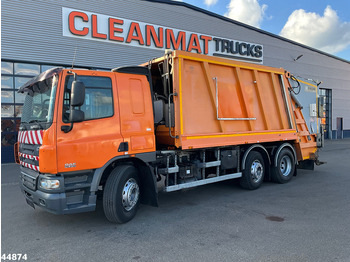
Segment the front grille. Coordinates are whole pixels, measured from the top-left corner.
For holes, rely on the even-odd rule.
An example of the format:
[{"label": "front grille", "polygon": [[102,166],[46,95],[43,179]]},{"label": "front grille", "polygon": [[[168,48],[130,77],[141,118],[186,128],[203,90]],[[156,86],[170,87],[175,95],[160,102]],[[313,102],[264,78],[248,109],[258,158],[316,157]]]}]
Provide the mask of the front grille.
[{"label": "front grille", "polygon": [[24,186],[34,191],[37,189],[37,182],[39,174],[38,172],[35,172],[29,169],[23,168],[22,166],[21,171],[21,181]]},{"label": "front grille", "polygon": [[20,143],[19,148],[19,152],[22,152],[20,153],[30,155],[37,156],[39,155],[39,149],[41,145],[32,144],[28,144]]},{"label": "front grille", "polygon": [[30,165],[39,166],[39,163],[38,158],[33,158],[33,156],[29,155],[27,155],[27,156],[20,153],[19,156],[20,154],[20,162],[26,163]]}]

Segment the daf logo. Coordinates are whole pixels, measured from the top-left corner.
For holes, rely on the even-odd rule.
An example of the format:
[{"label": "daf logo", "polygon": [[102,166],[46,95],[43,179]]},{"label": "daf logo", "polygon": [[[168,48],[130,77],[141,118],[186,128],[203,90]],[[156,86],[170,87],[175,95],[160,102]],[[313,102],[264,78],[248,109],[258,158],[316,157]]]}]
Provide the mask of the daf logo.
[{"label": "daf logo", "polygon": [[76,167],[76,163],[66,163],[65,166],[65,168],[72,168]]}]

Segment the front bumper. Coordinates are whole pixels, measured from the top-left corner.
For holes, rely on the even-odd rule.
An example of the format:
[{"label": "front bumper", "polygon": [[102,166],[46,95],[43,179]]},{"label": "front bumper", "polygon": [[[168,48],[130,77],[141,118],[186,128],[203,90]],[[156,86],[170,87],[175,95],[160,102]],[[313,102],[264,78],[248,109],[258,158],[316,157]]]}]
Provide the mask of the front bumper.
[{"label": "front bumper", "polygon": [[[34,174],[28,170],[24,170],[21,167],[20,187],[29,205],[34,206],[38,206],[51,213],[58,214],[68,214],[85,212],[94,211],[96,207],[96,196],[94,192],[90,192],[89,183],[83,183],[69,184],[65,183],[65,180],[72,181],[61,176],[59,177],[62,181],[64,186],[60,190],[52,191],[42,189],[38,187],[40,177],[44,175]],[[33,183],[35,183],[35,187],[29,188],[28,182],[23,180],[23,172],[27,177],[29,176],[33,179]],[[79,177],[78,174],[72,177]]]}]

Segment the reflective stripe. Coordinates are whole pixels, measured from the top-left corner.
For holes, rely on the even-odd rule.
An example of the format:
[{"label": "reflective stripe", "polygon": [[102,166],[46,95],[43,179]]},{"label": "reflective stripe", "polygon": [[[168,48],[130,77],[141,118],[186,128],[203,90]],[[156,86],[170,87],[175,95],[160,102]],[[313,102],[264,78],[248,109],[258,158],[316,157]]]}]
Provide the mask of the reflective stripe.
[{"label": "reflective stripe", "polygon": [[39,157],[37,156],[26,154],[22,154],[24,153],[19,152],[19,156],[25,158],[33,160],[39,161]]},{"label": "reflective stripe", "polygon": [[39,172],[40,170],[39,171],[39,166],[29,164],[22,161],[20,161],[20,164],[23,166]]},{"label": "reflective stripe", "polygon": [[21,143],[21,141],[22,131],[19,131],[18,134],[18,142]]},{"label": "reflective stripe", "polygon": [[21,133],[20,141],[22,144],[24,139],[22,138],[24,138],[24,134],[25,134],[22,130]]},{"label": "reflective stripe", "polygon": [[38,130],[37,133],[39,140],[39,144],[42,144],[42,140],[43,132],[42,130]]},{"label": "reflective stripe", "polygon": [[18,136],[18,141],[19,143],[32,144],[40,145],[42,144],[43,130],[36,130],[34,131],[19,131]]},{"label": "reflective stripe", "polygon": [[29,144],[28,137],[28,131],[24,131],[24,143]]},{"label": "reflective stripe", "polygon": [[37,135],[35,131],[30,131],[32,132],[32,136],[33,138],[34,144],[38,144],[37,137]]},{"label": "reflective stripe", "polygon": [[29,144],[34,144],[32,138],[32,131],[28,131],[27,136],[28,134]]}]

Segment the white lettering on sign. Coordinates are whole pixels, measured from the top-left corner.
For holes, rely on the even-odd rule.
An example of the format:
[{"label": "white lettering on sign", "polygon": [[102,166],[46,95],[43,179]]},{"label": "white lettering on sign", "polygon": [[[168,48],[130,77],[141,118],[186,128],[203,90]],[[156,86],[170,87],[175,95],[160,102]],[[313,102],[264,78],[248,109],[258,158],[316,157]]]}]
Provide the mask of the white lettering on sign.
[{"label": "white lettering on sign", "polygon": [[137,21],[84,11],[62,7],[63,36],[82,38],[91,40],[112,42],[117,44],[156,49],[166,49],[181,50],[203,54],[223,57],[254,62],[259,63],[263,63],[263,46],[259,44],[249,43],[242,41],[234,40],[192,32]]}]

